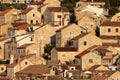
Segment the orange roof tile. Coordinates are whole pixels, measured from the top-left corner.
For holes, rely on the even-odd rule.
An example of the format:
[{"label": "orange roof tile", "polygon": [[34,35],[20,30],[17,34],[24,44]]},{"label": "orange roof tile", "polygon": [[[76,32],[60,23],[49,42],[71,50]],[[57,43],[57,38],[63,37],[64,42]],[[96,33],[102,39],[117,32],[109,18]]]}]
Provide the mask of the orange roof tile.
[{"label": "orange roof tile", "polygon": [[16,73],[17,74],[31,74],[35,75],[44,74],[49,74],[50,68],[49,70],[49,66],[45,65],[31,65],[22,70]]},{"label": "orange roof tile", "polygon": [[74,57],[79,58],[85,55],[86,54],[87,54],[92,50],[100,46],[96,45],[93,45],[95,46],[92,46],[78,54],[79,55],[77,55]]},{"label": "orange roof tile", "polygon": [[26,9],[19,14],[26,14],[34,8],[28,8]]},{"label": "orange roof tile", "polygon": [[52,12],[69,12],[67,8],[65,7],[48,7],[48,9]]},{"label": "orange roof tile", "polygon": [[60,28],[61,29],[56,30],[56,32],[60,32],[64,29],[70,26],[71,25],[73,24],[69,24],[65,26]]},{"label": "orange roof tile", "polygon": [[108,26],[115,27],[117,27],[115,26],[120,27],[120,22],[115,22],[105,21],[107,22],[103,22],[100,27],[104,27],[103,26],[107,27]]},{"label": "orange roof tile", "polygon": [[109,36],[103,35],[99,37],[102,39],[120,39],[120,36]]},{"label": "orange roof tile", "polygon": [[25,24],[21,24],[21,25],[15,27],[16,29],[21,30],[26,30],[30,25],[26,23]]},{"label": "orange roof tile", "polygon": [[4,16],[6,14],[13,9],[7,9],[2,12],[0,12],[0,16]]},{"label": "orange roof tile", "polygon": [[73,40],[77,40],[89,34],[90,33],[83,33],[78,35],[75,37],[71,39]]}]

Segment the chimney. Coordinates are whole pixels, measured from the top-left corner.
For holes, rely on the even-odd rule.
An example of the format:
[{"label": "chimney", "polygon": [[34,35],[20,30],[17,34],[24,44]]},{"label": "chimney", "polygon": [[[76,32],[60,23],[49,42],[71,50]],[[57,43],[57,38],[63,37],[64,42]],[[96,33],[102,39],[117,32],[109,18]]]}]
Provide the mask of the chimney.
[{"label": "chimney", "polygon": [[14,61],[14,56],[15,55],[11,54],[10,59],[10,63],[11,65]]}]

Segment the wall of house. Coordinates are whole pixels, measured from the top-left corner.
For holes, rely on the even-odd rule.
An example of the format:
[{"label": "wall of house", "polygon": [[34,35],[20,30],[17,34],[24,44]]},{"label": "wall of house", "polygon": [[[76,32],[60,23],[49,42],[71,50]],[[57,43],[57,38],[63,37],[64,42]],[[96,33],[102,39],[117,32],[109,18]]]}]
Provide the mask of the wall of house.
[{"label": "wall of house", "polygon": [[16,42],[17,40],[17,46],[20,46],[24,44],[30,43],[34,43],[35,42],[34,38],[31,42],[31,36],[32,38],[33,34],[26,34],[28,35],[18,36]]},{"label": "wall of house", "polygon": [[[41,13],[35,9],[32,9],[31,11],[26,14],[26,22],[30,24],[34,24],[41,23]],[[33,22],[34,23],[31,23],[31,19]]]},{"label": "wall of house", "polygon": [[49,1],[51,0],[45,0],[43,4],[45,5],[41,7],[41,12],[43,15],[47,7],[60,7],[61,3],[59,0],[55,0]]},{"label": "wall of house", "polygon": [[[58,61],[59,59],[61,63],[65,63],[66,61],[70,61],[74,60],[74,57],[78,54],[77,50],[76,52],[74,51],[71,51],[67,52],[58,52],[57,56],[58,54]],[[66,53],[67,53],[67,54],[66,55]]]},{"label": "wall of house", "polygon": [[[56,45],[57,47],[62,47],[65,46],[68,40],[72,39],[74,37],[80,34],[80,28],[76,25],[74,24],[69,25],[69,27],[66,28],[61,31],[61,35],[60,32],[58,33],[59,35],[56,35],[56,44],[57,44],[57,41],[61,42],[61,44],[60,43],[58,43],[60,46]],[[61,37],[61,41],[59,37]],[[58,37],[58,36],[60,36]]]},{"label": "wall of house", "polygon": [[5,51],[5,47],[4,46],[5,42],[9,41],[10,39],[11,38],[7,39],[6,39],[0,42],[1,51],[0,58],[0,59],[4,60],[2,59],[5,59],[5,54],[6,56]]},{"label": "wall of house", "polygon": [[37,48],[36,50],[37,46],[34,44],[31,45],[25,48],[27,49],[25,51],[26,55],[31,54],[38,54],[36,53],[37,51],[36,52]]},{"label": "wall of house", "polygon": [[[118,26],[101,26],[100,29],[100,35],[103,36],[101,35],[114,36],[118,36],[119,35],[120,37],[119,31],[120,33],[120,27]],[[108,29],[111,29],[111,32],[108,32]],[[118,32],[116,32],[116,29],[118,29]]]},{"label": "wall of house", "polygon": [[[102,40],[94,35],[92,34],[87,34],[87,35],[79,39],[78,43],[74,43],[77,45],[78,45],[78,51],[81,52],[92,46],[97,45],[102,45]],[[86,43],[86,44],[85,45],[85,43]]]},{"label": "wall of house", "polygon": [[5,15],[4,14],[5,18],[5,23],[10,23],[14,21],[12,19],[14,18],[12,18],[14,13],[20,13],[20,10],[14,9],[13,9],[10,11]]},{"label": "wall of house", "polygon": [[5,24],[5,20],[4,16],[0,16],[0,25]]},{"label": "wall of house", "polygon": [[111,75],[107,80],[112,80],[110,79],[119,80],[120,79],[119,75],[120,77],[120,72],[118,71],[117,71]]},{"label": "wall of house", "polygon": [[[46,25],[45,25],[40,28],[36,30],[35,31],[35,35],[34,36],[36,47],[37,45],[36,49],[38,52],[37,53],[41,53],[41,56],[44,52],[44,47],[46,44],[50,44],[51,42],[51,38],[54,34],[55,36],[55,33],[56,29],[50,25],[48,24]],[[38,54],[38,55],[39,55],[40,54]]]},{"label": "wall of house", "polygon": [[51,62],[54,63],[58,63],[58,56],[59,58],[57,50],[54,48],[51,50]]},{"label": "wall of house", "polygon": [[0,25],[0,35],[6,35],[7,29],[8,31],[9,24],[2,24],[4,25]]},{"label": "wall of house", "polygon": [[[87,69],[95,65],[100,65],[101,63],[101,56],[98,55],[92,52],[89,52],[89,53],[81,57],[82,61],[82,70]],[[94,61],[90,63],[90,61],[88,60],[92,59]]]}]

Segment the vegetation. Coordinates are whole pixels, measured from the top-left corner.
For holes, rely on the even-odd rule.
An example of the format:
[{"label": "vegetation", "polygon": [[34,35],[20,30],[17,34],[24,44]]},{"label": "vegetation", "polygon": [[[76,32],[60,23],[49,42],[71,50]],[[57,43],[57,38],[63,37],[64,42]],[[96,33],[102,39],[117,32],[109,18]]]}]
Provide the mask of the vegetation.
[{"label": "vegetation", "polygon": [[73,12],[74,11],[74,7],[75,7],[77,1],[80,1],[78,0],[64,0],[61,2],[61,6],[66,7],[68,8],[70,12]]},{"label": "vegetation", "polygon": [[106,0],[105,4],[106,2],[105,7],[105,8],[109,9],[109,13],[110,15],[114,15],[118,12],[119,12],[118,6],[119,8],[120,4],[120,0]]},{"label": "vegetation", "polygon": [[27,8],[27,4],[10,4],[6,3],[4,4],[0,3],[0,11],[2,11],[9,8],[14,8],[18,9],[23,10]]},{"label": "vegetation", "polygon": [[7,61],[0,61],[0,64],[9,64],[9,60],[5,60]]},{"label": "vegetation", "polygon": [[43,57],[46,59],[50,59],[51,53],[52,48],[53,50],[53,46],[49,44],[46,44],[44,48],[44,52]]}]

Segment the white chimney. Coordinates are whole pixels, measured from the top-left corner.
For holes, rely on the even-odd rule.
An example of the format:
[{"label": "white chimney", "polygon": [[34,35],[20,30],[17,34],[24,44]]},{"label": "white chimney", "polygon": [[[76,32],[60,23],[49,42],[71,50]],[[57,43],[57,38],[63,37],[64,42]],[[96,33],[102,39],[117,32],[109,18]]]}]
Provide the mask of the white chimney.
[{"label": "white chimney", "polygon": [[10,59],[10,63],[11,65],[14,61],[14,56],[15,55],[11,54]]}]

